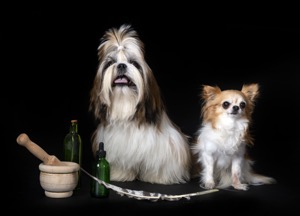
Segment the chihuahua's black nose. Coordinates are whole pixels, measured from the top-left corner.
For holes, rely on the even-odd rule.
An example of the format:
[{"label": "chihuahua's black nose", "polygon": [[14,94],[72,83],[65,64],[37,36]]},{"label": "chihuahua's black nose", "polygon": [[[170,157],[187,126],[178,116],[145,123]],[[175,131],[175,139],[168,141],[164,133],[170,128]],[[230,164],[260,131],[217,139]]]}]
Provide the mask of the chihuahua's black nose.
[{"label": "chihuahua's black nose", "polygon": [[233,105],[233,111],[238,111],[239,110],[239,106],[235,105],[234,107]]},{"label": "chihuahua's black nose", "polygon": [[127,65],[123,63],[119,63],[121,64],[118,64],[117,68],[118,74],[119,75],[124,75],[126,71]]},{"label": "chihuahua's black nose", "polygon": [[233,115],[238,114],[239,106],[235,105],[232,107],[232,113],[230,114],[235,114]]}]

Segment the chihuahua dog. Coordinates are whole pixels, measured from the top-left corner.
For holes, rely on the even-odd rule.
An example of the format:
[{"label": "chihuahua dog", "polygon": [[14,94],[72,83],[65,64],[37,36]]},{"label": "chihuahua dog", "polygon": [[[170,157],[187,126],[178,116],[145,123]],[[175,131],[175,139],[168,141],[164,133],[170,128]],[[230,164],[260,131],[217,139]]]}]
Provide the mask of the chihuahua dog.
[{"label": "chihuahua dog", "polygon": [[196,134],[196,143],[191,147],[198,164],[200,168],[198,173],[200,177],[200,186],[206,189],[219,188],[227,188],[231,186],[238,190],[247,190],[249,185],[266,184],[275,183],[275,178],[264,176],[253,172],[252,167],[253,162],[247,155],[247,145],[253,145],[253,139],[249,131],[249,126],[251,123],[251,117],[256,99],[259,94],[259,85],[257,83],[244,85],[241,90],[222,90],[217,86],[212,86],[204,85],[202,90],[201,97],[203,100],[203,105],[201,110],[202,124]]}]

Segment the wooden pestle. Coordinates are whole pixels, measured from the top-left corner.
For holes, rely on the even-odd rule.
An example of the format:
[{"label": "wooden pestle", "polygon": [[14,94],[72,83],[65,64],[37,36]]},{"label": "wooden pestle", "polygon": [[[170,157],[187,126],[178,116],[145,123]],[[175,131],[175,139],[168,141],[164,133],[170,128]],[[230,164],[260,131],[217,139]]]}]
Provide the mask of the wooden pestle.
[{"label": "wooden pestle", "polygon": [[19,135],[16,140],[18,144],[25,147],[34,155],[42,161],[46,165],[56,165],[60,166],[65,164],[59,160],[56,156],[52,155],[50,155],[39,146],[35,143],[31,141],[27,134],[23,133]]}]

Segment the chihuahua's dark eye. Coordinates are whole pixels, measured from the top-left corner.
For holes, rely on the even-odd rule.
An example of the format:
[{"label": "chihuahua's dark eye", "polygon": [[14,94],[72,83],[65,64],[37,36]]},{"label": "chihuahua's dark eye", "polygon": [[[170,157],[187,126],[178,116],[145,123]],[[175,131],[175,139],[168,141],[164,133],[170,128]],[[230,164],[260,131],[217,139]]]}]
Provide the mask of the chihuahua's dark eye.
[{"label": "chihuahua's dark eye", "polygon": [[226,101],[224,102],[223,102],[222,106],[225,110],[226,109],[230,106],[230,103],[227,101]]},{"label": "chihuahua's dark eye", "polygon": [[240,104],[240,108],[243,109],[246,107],[246,103],[245,102],[241,102]]}]

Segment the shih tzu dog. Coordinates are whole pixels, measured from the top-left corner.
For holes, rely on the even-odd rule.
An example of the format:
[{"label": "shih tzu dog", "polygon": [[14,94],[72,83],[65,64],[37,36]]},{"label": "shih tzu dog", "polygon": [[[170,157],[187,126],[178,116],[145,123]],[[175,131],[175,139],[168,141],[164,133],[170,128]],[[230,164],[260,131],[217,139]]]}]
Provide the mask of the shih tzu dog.
[{"label": "shih tzu dog", "polygon": [[253,145],[253,139],[249,131],[249,126],[251,123],[251,115],[253,112],[255,101],[259,93],[259,85],[255,83],[253,84],[243,85],[241,90],[222,90],[216,86],[212,86],[204,85],[201,96],[204,103],[201,110],[202,124],[199,130],[197,131],[196,142],[192,147],[192,151],[196,156],[200,165],[200,186],[206,189],[219,188],[227,188],[231,186],[238,190],[247,190],[249,185],[266,184],[275,183],[275,179],[265,176],[257,174],[251,169],[252,162],[247,155],[247,145]]},{"label": "shih tzu dog", "polygon": [[92,136],[92,148],[94,155],[100,142],[103,142],[107,153],[106,157],[111,167],[111,181],[129,181],[138,180],[151,183],[164,184],[174,184],[187,182],[190,178],[191,156],[189,142],[189,137],[182,132],[169,118],[166,112],[158,84],[151,69],[145,60],[144,55],[144,44],[139,38],[137,32],[128,25],[124,24],[118,28],[112,28],[106,31],[98,48],[99,65],[90,94],[90,108],[97,122],[97,127]]}]

